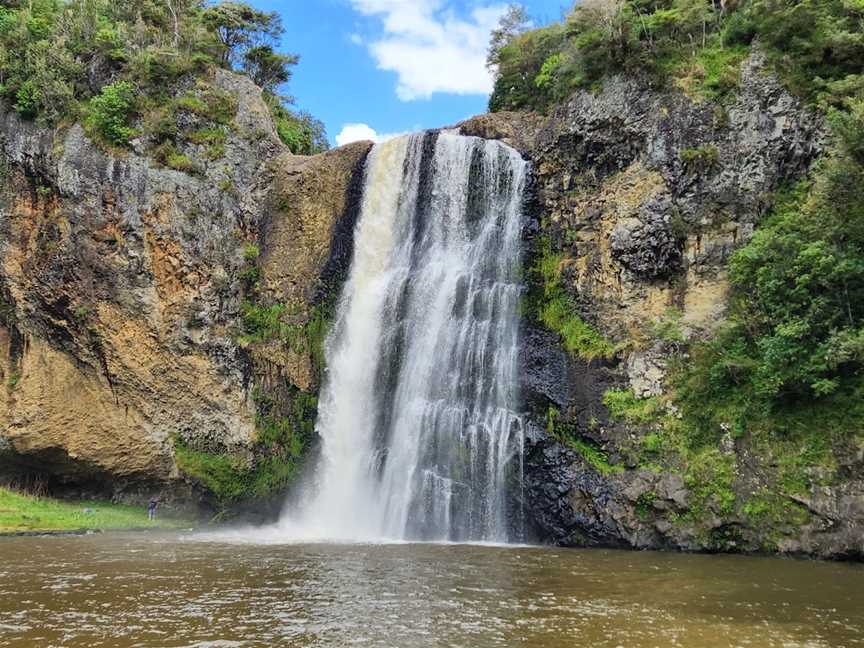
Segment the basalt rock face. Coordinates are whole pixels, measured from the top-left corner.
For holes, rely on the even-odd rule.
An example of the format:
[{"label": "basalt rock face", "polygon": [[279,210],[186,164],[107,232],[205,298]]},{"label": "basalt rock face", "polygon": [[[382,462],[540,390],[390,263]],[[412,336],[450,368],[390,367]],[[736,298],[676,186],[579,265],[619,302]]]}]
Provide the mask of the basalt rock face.
[{"label": "basalt rock face", "polygon": [[[243,270],[258,262],[272,292],[313,293],[325,272],[333,241],[344,234],[343,220],[350,217],[352,175],[360,172],[369,145],[360,145],[308,159],[292,156],[279,141],[258,88],[245,78],[218,70],[211,84],[237,100],[237,108],[219,159],[191,144],[184,151],[196,170],[184,172],[162,167],[146,156],[146,141],[135,141],[130,152],[109,152],[92,142],[79,125],[58,132],[41,129],[4,108],[0,114],[0,156],[3,178],[0,200],[0,350],[0,474],[6,479],[33,473],[57,486],[118,493],[156,487],[183,490],[173,457],[176,440],[204,450],[240,452],[256,439],[256,408],[251,397],[260,350],[243,348],[239,343],[241,305],[249,289]],[[319,193],[313,209],[289,191],[280,197],[282,209],[273,208],[273,179],[292,173],[296,184],[313,184]],[[308,246],[282,246],[285,226],[308,239]],[[301,370],[286,371],[300,388],[312,389],[311,380]],[[262,259],[249,260],[249,245],[261,247]],[[290,225],[282,222],[286,209],[298,216]],[[290,278],[284,268],[303,268]]]},{"label": "basalt rock face", "polygon": [[[633,447],[640,447],[651,426],[613,420],[602,399],[609,389],[630,390],[639,399],[665,395],[669,360],[680,345],[708,337],[723,320],[727,305],[727,264],[731,253],[748,241],[778,188],[803,176],[820,153],[825,130],[819,117],[790,96],[768,72],[758,48],[743,65],[735,99],[720,106],[694,99],[677,90],[658,91],[636,78],[609,79],[597,93],[579,92],[544,116],[522,113],[500,113],[474,118],[460,125],[462,133],[500,139],[519,149],[534,165],[534,183],[526,232],[529,266],[543,236],[558,243],[561,279],[581,318],[618,345],[614,360],[585,362],[565,352],[558,337],[527,317],[522,339],[523,393],[534,423],[526,436],[524,500],[539,540],[562,545],[593,545],[700,550],[776,551],[843,558],[864,556],[864,482],[859,448],[839,454],[844,476],[836,487],[817,488],[800,502],[810,513],[799,525],[772,529],[772,538],[753,526],[738,506],[733,511],[716,501],[700,502],[699,523],[694,523],[695,496],[678,471],[647,467],[633,459]],[[735,495],[742,501],[764,484],[765,459],[744,439],[727,437],[716,451],[733,467]],[[678,339],[658,339],[649,332],[674,311]],[[563,425],[590,450],[557,441],[555,430]],[[599,452],[592,462],[591,447]]]},{"label": "basalt rock face", "polygon": [[692,100],[680,92],[654,90],[639,80],[622,77],[610,79],[598,93],[579,92],[544,118],[516,113],[499,113],[476,118],[459,125],[463,133],[501,139],[523,152],[534,163],[535,185],[533,212],[543,220],[545,233],[568,241],[566,271],[573,294],[586,305],[586,316],[595,321],[602,318],[605,330],[622,333],[650,316],[661,317],[670,306],[682,307],[685,324],[699,330],[711,328],[725,308],[726,263],[731,252],[748,240],[779,185],[803,175],[821,150],[821,120],[788,94],[765,70],[763,57],[757,52],[744,64],[736,100],[725,108]]}]

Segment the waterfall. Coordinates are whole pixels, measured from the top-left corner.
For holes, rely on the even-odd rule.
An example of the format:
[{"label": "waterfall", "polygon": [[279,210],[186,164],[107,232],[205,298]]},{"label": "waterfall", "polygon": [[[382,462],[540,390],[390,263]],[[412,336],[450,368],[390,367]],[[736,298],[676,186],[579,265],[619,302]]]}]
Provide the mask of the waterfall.
[{"label": "waterfall", "polygon": [[503,144],[444,132],[428,132],[395,139],[374,147],[367,161],[361,212],[356,229],[354,257],[326,348],[327,372],[321,395],[317,428],[323,445],[316,473],[316,491],[299,511],[287,511],[280,524],[287,536],[352,540],[384,539],[503,542],[520,538],[520,507],[516,505],[521,480],[522,436],[517,369],[521,257],[521,201],[528,167],[517,152]]}]

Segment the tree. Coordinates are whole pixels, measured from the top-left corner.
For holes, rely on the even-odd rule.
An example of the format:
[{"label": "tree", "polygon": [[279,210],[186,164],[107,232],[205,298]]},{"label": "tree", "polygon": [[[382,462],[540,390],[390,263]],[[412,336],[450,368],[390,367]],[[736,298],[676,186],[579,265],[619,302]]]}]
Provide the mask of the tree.
[{"label": "tree", "polygon": [[529,30],[532,24],[529,15],[523,6],[514,3],[509,5],[505,13],[502,17],[497,28],[492,31],[487,60],[487,67],[496,73],[501,61],[502,50],[517,36]]},{"label": "tree", "polygon": [[539,96],[536,80],[543,70],[544,63],[561,50],[565,32],[560,24],[553,24],[546,27],[515,35],[497,54],[495,87],[489,101],[490,111],[517,110],[527,107],[537,107]]},{"label": "tree", "polygon": [[125,80],[103,87],[102,92],[90,100],[89,105],[90,113],[88,119],[90,124],[102,138],[114,145],[126,145],[135,132],[129,125],[130,117],[135,101],[135,88]]},{"label": "tree", "polygon": [[244,54],[250,49],[277,40],[284,32],[279,14],[275,12],[261,12],[244,3],[224,2],[207,8],[203,15],[204,22],[217,33],[223,47],[222,62],[226,67],[231,67],[243,58]]},{"label": "tree", "polygon": [[276,94],[279,86],[288,82],[292,74],[291,68],[299,63],[299,56],[276,53],[270,45],[262,45],[248,49],[244,55],[243,68],[247,75],[259,86],[266,91]]}]

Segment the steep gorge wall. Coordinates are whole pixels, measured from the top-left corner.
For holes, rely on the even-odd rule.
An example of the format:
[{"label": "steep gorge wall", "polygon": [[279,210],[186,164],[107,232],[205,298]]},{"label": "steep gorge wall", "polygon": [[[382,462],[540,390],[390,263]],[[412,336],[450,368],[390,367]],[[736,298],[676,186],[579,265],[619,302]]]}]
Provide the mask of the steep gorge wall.
[{"label": "steep gorge wall", "polygon": [[[203,496],[217,509],[246,498],[280,498],[302,450],[290,444],[301,431],[307,450],[321,372],[320,337],[350,261],[364,161],[372,144],[359,143],[310,158],[291,156],[279,142],[258,89],[242,77],[216,71],[211,84],[238,101],[220,156],[191,142],[181,152],[191,160],[191,171],[170,170],[150,160],[146,141],[135,141],[131,151],[107,151],[89,141],[80,125],[50,133],[3,111],[0,126],[3,183],[0,192],[0,369],[0,476],[8,480],[37,477],[61,492],[94,492],[140,498],[160,489],[185,502]],[[709,338],[728,308],[728,256],[748,241],[778,188],[804,175],[821,150],[822,124],[767,74],[757,51],[745,64],[735,100],[721,107],[627,78],[611,79],[598,93],[580,92],[548,114],[506,113],[479,116],[460,125],[462,133],[506,141],[533,162],[534,176],[526,234],[530,309],[547,300],[552,280],[581,324],[598,335],[580,350],[530,312],[524,323],[522,358],[525,402],[533,417],[526,448],[525,504],[539,540],[565,545],[606,545],[711,550],[775,550],[838,557],[864,553],[864,452],[838,454],[840,481],[797,496],[798,518],[757,524],[742,509],[754,492],[771,488],[771,456],[748,439],[722,438],[715,451],[734,471],[735,508],[693,482],[685,466],[659,465],[640,454],[653,433],[652,425],[617,418],[604,401],[611,391],[648,399],[669,397],[670,360],[694,341]],[[211,460],[217,474],[231,473],[228,485],[207,478]],[[656,335],[658,325],[672,324],[676,336]],[[187,448],[196,464],[181,461]]]},{"label": "steep gorge wall", "polygon": [[[768,71],[758,48],[742,66],[739,88],[733,100],[720,104],[690,98],[678,91],[659,91],[637,78],[612,78],[597,93],[579,92],[545,116],[528,113],[499,113],[477,117],[460,125],[462,133],[501,139],[521,150],[534,164],[535,184],[528,230],[530,301],[543,307],[550,298],[550,275],[582,327],[597,334],[571,343],[542,324],[536,310],[526,319],[523,352],[524,392],[533,420],[526,451],[526,504],[541,539],[563,545],[596,545],[694,550],[777,551],[846,558],[864,555],[864,464],[861,449],[837,449],[838,472],[831,486],[813,485],[807,494],[781,494],[774,472],[778,459],[755,438],[726,435],[708,456],[725,470],[722,489],[713,487],[714,474],[684,461],[662,462],[657,452],[645,452],[658,437],[656,424],[634,408],[664,406],[666,418],[678,416],[669,379],[672,362],[687,362],[687,346],[710,337],[723,322],[728,304],[728,263],[731,253],[746,244],[773,201],[773,193],[805,176],[821,150],[824,133],[822,119],[788,94]],[[609,409],[608,395],[624,397],[634,410],[629,421]],[[762,494],[773,489],[769,513]]]},{"label": "steep gorge wall", "polygon": [[[185,489],[174,459],[177,441],[203,452],[248,454],[258,434],[253,390],[269,370],[304,391],[316,389],[308,373],[309,358],[274,357],[258,344],[242,345],[242,305],[251,292],[249,267],[259,266],[267,294],[308,299],[326,273],[332,249],[345,246],[343,219],[350,219],[350,191],[370,145],[362,144],[308,159],[292,156],[278,140],[259,89],[245,78],[217,70],[211,84],[238,101],[221,156],[190,144],[185,151],[195,170],[184,172],[162,167],[146,157],[144,142],[133,142],[133,151],[106,151],[90,141],[79,125],[56,131],[42,130],[3,110],[0,133],[3,180],[0,202],[2,385],[0,389],[0,472],[7,479],[31,475],[65,488],[111,493]],[[250,258],[248,249],[263,248],[261,259]]]}]

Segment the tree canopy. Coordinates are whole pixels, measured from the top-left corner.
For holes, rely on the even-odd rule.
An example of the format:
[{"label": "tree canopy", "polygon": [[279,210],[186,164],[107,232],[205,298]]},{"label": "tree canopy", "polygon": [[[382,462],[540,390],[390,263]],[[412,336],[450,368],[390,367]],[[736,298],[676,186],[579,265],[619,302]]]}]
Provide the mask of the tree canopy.
[{"label": "tree canopy", "polygon": [[[327,147],[322,125],[305,113],[295,112],[285,88],[300,57],[276,51],[284,31],[280,16],[274,12],[262,12],[242,2],[206,3],[202,0],[3,0],[0,4],[0,96],[22,116],[50,125],[78,119],[94,125],[94,132],[113,145],[122,145],[135,133],[131,123],[147,111],[168,103],[168,95],[183,78],[204,76],[209,68],[219,66],[245,73],[262,87],[274,112],[277,128],[295,153],[313,153]],[[319,136],[302,138],[296,134],[311,130]]]}]

